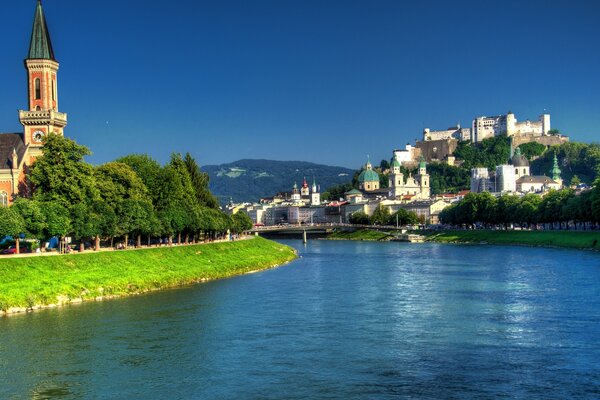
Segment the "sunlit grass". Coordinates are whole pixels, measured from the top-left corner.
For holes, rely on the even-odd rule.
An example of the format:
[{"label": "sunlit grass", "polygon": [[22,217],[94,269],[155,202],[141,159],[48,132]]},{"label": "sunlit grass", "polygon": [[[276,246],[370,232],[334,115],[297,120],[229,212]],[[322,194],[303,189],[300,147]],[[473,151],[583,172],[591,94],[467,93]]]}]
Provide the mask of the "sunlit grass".
[{"label": "sunlit grass", "polygon": [[183,285],[206,280],[222,278],[267,268],[293,260],[296,256],[290,247],[260,238],[235,242],[158,248],[130,251],[116,251],[58,256],[0,259],[0,309],[5,310],[12,307],[27,307],[57,303],[59,298],[91,300],[103,296],[132,294],[152,290]]},{"label": "sunlit grass", "polygon": [[374,230],[362,229],[361,230],[351,231],[341,231],[335,232],[328,236],[329,239],[359,240],[376,241],[382,240],[390,237],[390,233],[378,231]]},{"label": "sunlit grass", "polygon": [[469,243],[478,243],[482,242],[496,244],[511,244],[541,246],[550,246],[583,249],[593,249],[600,250],[600,232],[590,232],[557,230],[553,231],[502,231],[480,230],[472,230],[468,231],[455,231],[429,232],[427,235],[429,241],[444,242]]}]

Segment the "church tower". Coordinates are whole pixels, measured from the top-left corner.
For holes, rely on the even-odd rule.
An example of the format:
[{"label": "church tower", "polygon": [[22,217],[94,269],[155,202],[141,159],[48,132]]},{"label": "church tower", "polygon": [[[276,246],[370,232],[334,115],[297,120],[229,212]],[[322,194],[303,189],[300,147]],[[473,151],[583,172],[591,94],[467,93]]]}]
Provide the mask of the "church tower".
[{"label": "church tower", "polygon": [[422,155],[419,163],[418,173],[415,177],[420,187],[420,197],[423,199],[430,199],[430,177],[427,173],[426,168],[426,163]]},{"label": "church tower", "polygon": [[404,176],[400,169],[401,165],[398,159],[396,154],[394,153],[393,159],[390,166],[389,183],[388,185],[390,189],[390,197],[395,198],[399,197],[403,194],[404,186]]},{"label": "church tower", "polygon": [[311,195],[310,193],[311,199],[311,205],[314,206],[319,206],[321,203],[319,189],[313,176],[313,181],[311,189]]},{"label": "church tower", "polygon": [[29,148],[29,156],[28,164],[40,155],[44,137],[50,133],[63,134],[63,130],[67,123],[67,114],[58,112],[58,97],[57,74],[60,65],[55,58],[41,0],[38,0],[34,16],[33,26],[28,55],[24,62],[27,71],[28,93],[28,111],[20,110],[19,115],[20,122],[24,127],[23,141]]}]

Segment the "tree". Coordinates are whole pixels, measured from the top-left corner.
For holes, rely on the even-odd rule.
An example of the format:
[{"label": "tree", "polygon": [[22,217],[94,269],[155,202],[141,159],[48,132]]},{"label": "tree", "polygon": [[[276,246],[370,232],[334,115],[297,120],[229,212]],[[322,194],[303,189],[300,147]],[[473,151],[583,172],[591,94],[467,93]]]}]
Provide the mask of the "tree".
[{"label": "tree", "polygon": [[15,241],[16,254],[20,254],[20,234],[25,231],[25,224],[23,219],[16,209],[13,207],[0,207],[0,237],[7,236],[12,236]]},{"label": "tree", "polygon": [[409,225],[413,225],[419,223],[419,219],[416,213],[410,211],[410,212],[402,208],[399,209],[391,215],[388,224],[395,225],[396,223],[400,226]]},{"label": "tree", "polygon": [[522,154],[530,161],[534,158],[541,156],[546,150],[546,146],[542,144],[535,142],[528,142],[518,146],[520,149]]},{"label": "tree", "polygon": [[577,175],[573,175],[572,179],[571,177],[570,185],[575,187],[582,183],[581,182],[581,181]]},{"label": "tree", "polygon": [[253,225],[252,219],[246,213],[242,211],[238,211],[238,212],[232,215],[232,231],[235,233],[241,233],[248,230],[252,229]]},{"label": "tree", "polygon": [[71,217],[68,209],[59,201],[48,201],[50,202],[45,202],[40,205],[42,212],[43,212],[46,223],[44,236],[48,238],[55,236],[58,236],[60,245],[62,246],[63,239],[71,230]]},{"label": "tree", "polygon": [[125,236],[125,246],[128,245],[129,234],[133,233],[137,235],[137,245],[141,246],[141,235],[148,232],[148,221],[152,219],[151,215],[154,211],[147,187],[129,164],[118,162],[110,162],[95,168],[97,186],[103,201],[115,211],[116,223],[114,227],[113,236]]},{"label": "tree", "polygon": [[58,202],[63,206],[68,208],[72,205],[98,198],[98,192],[95,185],[93,167],[82,160],[84,156],[91,154],[87,147],[79,145],[70,139],[54,134],[50,134],[46,138],[42,149],[43,153],[32,166],[29,175],[29,179],[34,187],[34,199],[44,202],[51,201]]},{"label": "tree", "polygon": [[390,163],[386,159],[382,159],[380,163],[380,170],[383,171],[388,170],[390,167]]},{"label": "tree", "polygon": [[353,212],[350,216],[349,221],[351,224],[366,225],[370,225],[371,221],[369,216],[365,213],[361,211]]},{"label": "tree", "polygon": [[12,206],[16,212],[20,215],[24,222],[24,233],[31,237],[38,239],[42,239],[46,225],[45,217],[40,206],[39,202],[24,198],[17,198]]},{"label": "tree", "polygon": [[216,198],[212,194],[209,189],[209,183],[210,179],[208,174],[201,171],[193,157],[187,152],[183,160],[189,174],[198,204],[205,207],[217,209],[219,208],[219,204]]},{"label": "tree", "polygon": [[371,217],[371,223],[377,225],[386,225],[389,223],[390,217],[390,213],[389,208],[384,206],[381,204],[379,204],[373,213]]},{"label": "tree", "polygon": [[143,154],[132,154],[115,160],[115,162],[126,164],[130,166],[131,168],[142,181],[146,187],[152,200],[155,205],[162,191],[162,186],[161,165],[153,159],[147,155]]}]

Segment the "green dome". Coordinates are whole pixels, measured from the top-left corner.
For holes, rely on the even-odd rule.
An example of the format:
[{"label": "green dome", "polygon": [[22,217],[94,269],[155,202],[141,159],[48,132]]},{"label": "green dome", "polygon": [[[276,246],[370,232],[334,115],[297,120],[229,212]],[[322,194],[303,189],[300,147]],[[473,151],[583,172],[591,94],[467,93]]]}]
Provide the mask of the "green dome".
[{"label": "green dome", "polygon": [[401,165],[400,164],[397,158],[395,157],[393,157],[393,159],[391,163],[391,167],[394,168],[400,168]]},{"label": "green dome", "polygon": [[379,182],[379,175],[374,171],[369,169],[367,170],[362,171],[358,178],[358,179],[360,183],[369,182]]}]

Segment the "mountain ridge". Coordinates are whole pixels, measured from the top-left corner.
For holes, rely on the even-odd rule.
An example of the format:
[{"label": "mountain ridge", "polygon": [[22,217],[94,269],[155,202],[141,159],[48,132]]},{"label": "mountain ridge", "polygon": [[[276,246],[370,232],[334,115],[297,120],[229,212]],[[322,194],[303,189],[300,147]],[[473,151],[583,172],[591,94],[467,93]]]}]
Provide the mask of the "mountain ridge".
[{"label": "mountain ridge", "polygon": [[210,176],[210,188],[213,194],[219,198],[222,203],[231,200],[235,202],[254,202],[264,197],[269,197],[283,191],[290,191],[295,183],[301,186],[304,177],[310,185],[314,179],[322,192],[331,186],[352,181],[353,169],[304,161],[283,161],[263,159],[243,159],[232,162],[216,165],[203,165],[202,170]]}]

